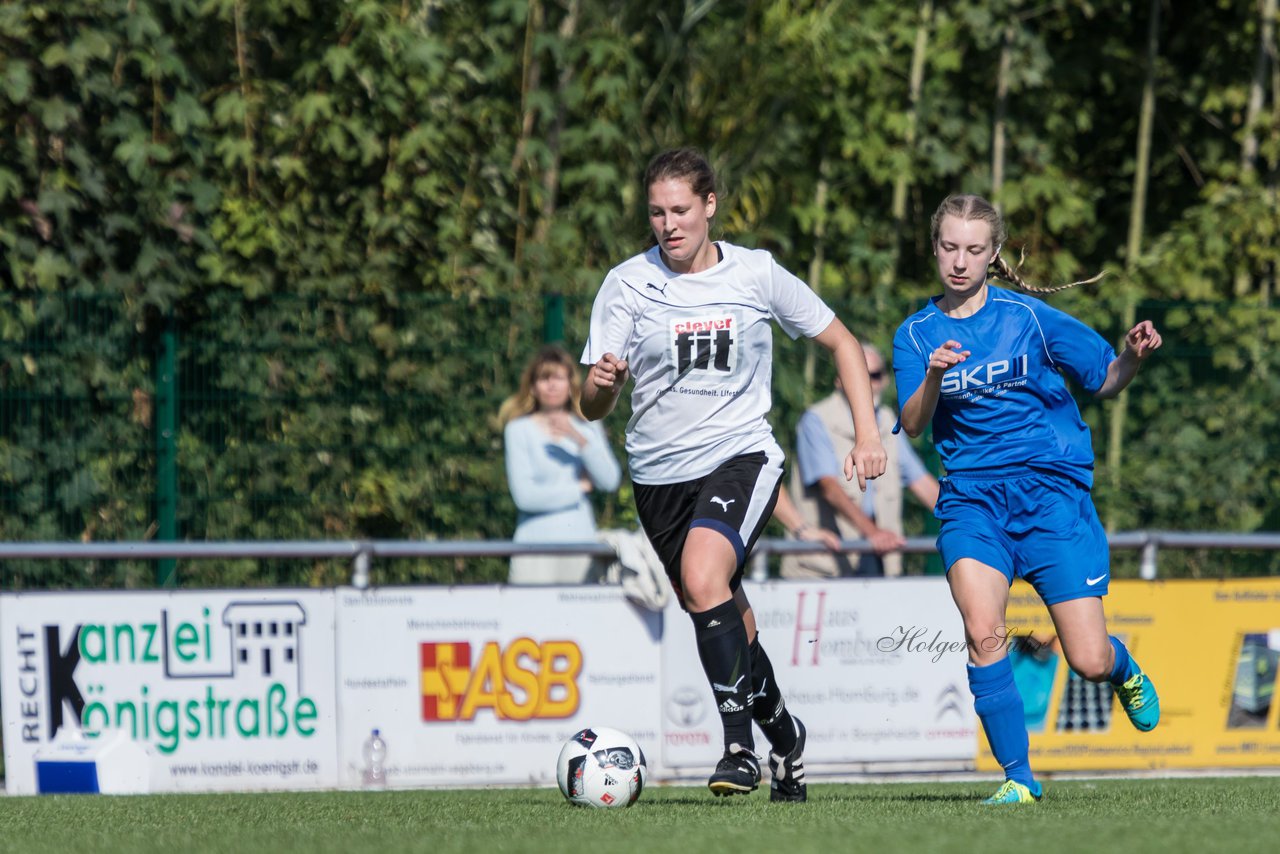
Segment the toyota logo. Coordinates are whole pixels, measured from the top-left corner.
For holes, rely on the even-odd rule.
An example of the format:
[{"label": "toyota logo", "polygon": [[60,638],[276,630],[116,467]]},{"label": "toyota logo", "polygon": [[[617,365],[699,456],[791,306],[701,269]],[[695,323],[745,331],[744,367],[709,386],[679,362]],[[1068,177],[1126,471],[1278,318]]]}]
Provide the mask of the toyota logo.
[{"label": "toyota logo", "polygon": [[676,725],[687,728],[695,727],[705,718],[707,714],[705,692],[691,686],[683,686],[674,690],[667,699],[666,709],[669,720]]}]

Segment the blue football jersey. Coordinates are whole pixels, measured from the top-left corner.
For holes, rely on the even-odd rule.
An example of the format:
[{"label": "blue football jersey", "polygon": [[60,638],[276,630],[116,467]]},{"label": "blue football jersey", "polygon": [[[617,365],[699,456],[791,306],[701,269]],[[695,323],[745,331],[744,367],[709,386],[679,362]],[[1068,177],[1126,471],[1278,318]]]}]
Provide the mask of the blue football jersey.
[{"label": "blue football jersey", "polygon": [[1090,434],[1066,385],[1064,374],[1091,393],[1100,388],[1115,354],[1114,348],[1088,326],[1036,298],[989,285],[986,304],[970,317],[958,319],[946,316],[933,301],[901,324],[894,337],[894,367],[900,406],[923,384],[931,352],[950,339],[972,354],[944,374],[939,400],[932,422],[933,436],[945,469],[953,473],[1019,466],[1063,473],[1091,487],[1094,458]]}]

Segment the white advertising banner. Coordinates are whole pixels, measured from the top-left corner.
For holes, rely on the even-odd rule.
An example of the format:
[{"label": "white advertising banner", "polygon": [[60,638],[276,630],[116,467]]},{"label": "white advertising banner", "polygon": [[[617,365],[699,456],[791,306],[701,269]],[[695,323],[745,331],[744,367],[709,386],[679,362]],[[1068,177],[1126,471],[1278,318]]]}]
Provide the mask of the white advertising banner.
[{"label": "white advertising banner", "polygon": [[121,731],[148,750],[152,792],[332,788],[337,782],[333,591],[264,590],[259,591],[53,592],[0,595],[0,676],[7,792],[14,794],[36,794],[34,755],[65,728],[81,728],[87,737]]},{"label": "white advertising banner", "polygon": [[[967,686],[963,626],[944,579],[920,578],[744,583],[764,645],[789,708],[805,723],[808,734],[805,763],[812,770],[825,763],[973,759],[977,724]],[[721,728],[712,693],[699,663],[691,620],[674,603],[668,608],[663,645],[663,764],[672,768],[692,766],[712,767],[723,751]],[[765,754],[768,745],[757,728],[757,753]]]},{"label": "white advertising banner", "polygon": [[554,784],[556,758],[565,739],[587,726],[608,726],[631,734],[647,753],[657,748],[660,713],[659,670],[663,615],[632,606],[619,587],[488,587],[338,589],[338,699],[342,714],[339,736],[340,786],[361,786],[366,767],[361,748],[376,727],[386,744],[386,779],[389,786],[534,783]]}]

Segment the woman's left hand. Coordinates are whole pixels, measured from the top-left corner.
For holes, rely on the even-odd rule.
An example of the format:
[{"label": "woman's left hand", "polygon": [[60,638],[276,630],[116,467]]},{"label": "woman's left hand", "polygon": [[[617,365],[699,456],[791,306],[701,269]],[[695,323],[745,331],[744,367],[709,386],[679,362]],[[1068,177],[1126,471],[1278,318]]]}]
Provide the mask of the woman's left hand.
[{"label": "woman's left hand", "polygon": [[1136,359],[1141,362],[1162,345],[1162,338],[1150,320],[1143,320],[1136,325],[1125,335],[1125,344],[1127,349],[1131,351]]},{"label": "woman's left hand", "polygon": [[852,480],[856,473],[860,490],[866,492],[866,481],[876,478],[884,474],[887,464],[887,454],[878,437],[872,440],[857,442],[845,461],[844,470],[846,480]]}]

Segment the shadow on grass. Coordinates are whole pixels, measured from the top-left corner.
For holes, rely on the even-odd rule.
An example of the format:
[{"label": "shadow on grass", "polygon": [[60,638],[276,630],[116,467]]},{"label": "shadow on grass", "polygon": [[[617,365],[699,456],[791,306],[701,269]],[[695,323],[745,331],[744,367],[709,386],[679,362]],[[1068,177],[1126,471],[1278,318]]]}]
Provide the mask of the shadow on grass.
[{"label": "shadow on grass", "polygon": [[826,801],[831,802],[857,801],[874,802],[906,802],[915,803],[938,802],[977,802],[988,796],[984,793],[970,792],[932,793],[878,794],[856,792],[847,794],[810,796],[810,802]]},{"label": "shadow on grass", "polygon": [[[854,802],[901,803],[922,803],[937,802],[976,803],[988,796],[986,792],[926,792],[895,794],[855,792],[834,794],[821,791],[815,793],[811,788],[808,800],[809,804],[829,804]],[[717,797],[705,794],[671,795],[664,793],[660,800],[640,801],[636,806],[663,808],[672,805],[681,805],[703,807],[714,804],[731,807],[761,798],[771,805],[767,792],[758,792],[746,797],[739,796]],[[781,809],[794,808],[796,804],[779,801],[775,806]]]},{"label": "shadow on grass", "polygon": [[[704,807],[710,805],[717,805],[722,804],[727,806],[741,804],[755,799],[757,795],[741,796],[714,796],[708,792],[700,795],[684,795],[676,796],[662,795],[660,800],[650,800],[647,805],[664,807],[672,804]],[[637,805],[644,804],[643,798]],[[766,792],[764,796],[766,800],[768,796]]]}]

